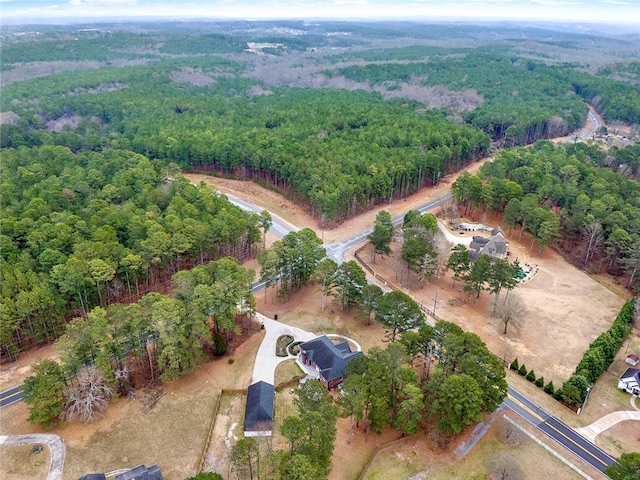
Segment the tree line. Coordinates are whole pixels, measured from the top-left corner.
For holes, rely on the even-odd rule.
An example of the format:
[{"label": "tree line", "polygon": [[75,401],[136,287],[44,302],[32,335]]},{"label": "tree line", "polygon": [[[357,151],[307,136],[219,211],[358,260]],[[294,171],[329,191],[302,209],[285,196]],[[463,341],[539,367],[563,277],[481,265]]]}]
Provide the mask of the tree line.
[{"label": "tree line", "polygon": [[218,260],[176,273],[172,279],[173,293],[169,296],[152,292],[131,304],[114,303],[105,308],[97,306],[85,316],[74,318],[66,327],[65,332],[55,343],[61,363],[47,359],[39,360],[33,367],[34,374],[25,380],[23,390],[30,412],[29,421],[48,428],[63,420],[92,421],[100,415],[113,397],[127,395],[134,389],[161,381],[170,382],[191,371],[212,356],[226,353],[229,337],[243,328],[237,321],[238,316],[250,321],[254,313],[254,300],[250,289],[255,272],[239,265],[234,258],[224,257]]},{"label": "tree line", "polygon": [[257,215],[244,212],[204,184],[195,187],[182,177],[176,165],[165,166],[133,152],[120,150],[75,154],[65,147],[45,146],[29,148],[4,149],[1,169],[3,198],[1,210],[3,225],[0,241],[0,269],[2,273],[0,338],[2,345],[2,358],[15,358],[17,352],[34,345],[49,343],[64,332],[65,317],[87,316],[94,306],[108,307],[111,303],[135,300],[150,291],[167,289],[170,278],[177,271],[230,255],[242,260],[257,253],[255,245],[260,238]]}]

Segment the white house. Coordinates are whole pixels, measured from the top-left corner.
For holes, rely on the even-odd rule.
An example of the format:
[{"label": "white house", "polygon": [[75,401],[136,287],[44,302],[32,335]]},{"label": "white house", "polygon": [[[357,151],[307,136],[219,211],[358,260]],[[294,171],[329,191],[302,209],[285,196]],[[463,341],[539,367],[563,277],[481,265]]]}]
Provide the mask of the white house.
[{"label": "white house", "polygon": [[619,379],[618,388],[632,394],[636,395],[640,395],[640,369],[634,368],[628,368],[622,375]]}]

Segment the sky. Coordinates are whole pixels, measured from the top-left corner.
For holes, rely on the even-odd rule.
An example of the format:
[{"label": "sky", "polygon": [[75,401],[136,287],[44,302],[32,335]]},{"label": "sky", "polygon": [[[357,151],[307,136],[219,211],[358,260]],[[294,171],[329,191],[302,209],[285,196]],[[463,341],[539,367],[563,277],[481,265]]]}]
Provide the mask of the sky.
[{"label": "sky", "polygon": [[162,1],[140,0],[0,0],[0,23],[29,23],[57,19],[90,19],[103,20],[114,17],[159,17],[173,19],[206,18],[229,19],[310,19],[435,20],[442,19],[466,20],[470,19],[499,20],[505,19],[628,24],[640,26],[640,0],[407,0],[191,0],[166,0]]}]

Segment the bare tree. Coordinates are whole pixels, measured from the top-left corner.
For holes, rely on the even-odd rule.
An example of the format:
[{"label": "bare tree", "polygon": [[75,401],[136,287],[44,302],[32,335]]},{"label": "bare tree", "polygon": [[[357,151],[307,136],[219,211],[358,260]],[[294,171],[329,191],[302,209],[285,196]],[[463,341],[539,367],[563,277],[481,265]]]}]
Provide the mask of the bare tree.
[{"label": "bare tree", "polygon": [[524,316],[526,313],[526,306],[519,296],[513,294],[506,298],[504,303],[498,306],[497,313],[498,316],[502,321],[504,325],[504,329],[503,333],[507,334],[508,325],[511,325],[519,329],[524,324]]},{"label": "bare tree", "polygon": [[585,231],[584,233],[585,237],[584,242],[586,245],[586,253],[584,261],[585,265],[589,262],[597,248],[601,245],[603,240],[602,227],[599,222],[594,221],[585,227]]},{"label": "bare tree", "polygon": [[507,452],[501,452],[501,453],[491,456],[488,462],[488,476],[489,480],[521,480],[525,478],[522,470],[518,464],[518,460],[514,456]]},{"label": "bare tree", "polygon": [[440,278],[441,271],[446,270],[447,263],[450,256],[453,244],[447,240],[445,236],[439,231],[433,242],[433,247],[436,253],[437,257],[437,263],[436,278]]},{"label": "bare tree", "polygon": [[453,199],[449,200],[442,204],[442,211],[445,216],[449,222],[451,224],[455,219],[459,217],[459,209],[456,201],[452,198]]},{"label": "bare tree", "polygon": [[503,443],[512,447],[516,447],[520,444],[522,437],[522,433],[514,425],[503,418],[499,424],[498,435],[502,443]]},{"label": "bare tree", "polygon": [[426,282],[432,275],[438,271],[438,258],[426,252],[419,260],[417,273],[419,279],[421,283],[421,288],[423,288]]},{"label": "bare tree", "polygon": [[83,423],[92,423],[106,408],[110,399],[114,396],[115,392],[113,388],[105,383],[103,374],[94,367],[89,366],[81,368],[73,384],[65,389],[65,396],[66,400],[65,409],[65,417],[72,421],[77,420]]}]

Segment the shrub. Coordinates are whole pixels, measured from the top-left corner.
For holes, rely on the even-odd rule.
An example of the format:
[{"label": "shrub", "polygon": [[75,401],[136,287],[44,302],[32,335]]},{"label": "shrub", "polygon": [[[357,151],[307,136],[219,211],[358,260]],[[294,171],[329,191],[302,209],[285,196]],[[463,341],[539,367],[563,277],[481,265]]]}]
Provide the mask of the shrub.
[{"label": "shrub", "polygon": [[235,361],[235,359],[231,358],[228,359],[228,364],[233,364]]},{"label": "shrub", "polygon": [[555,389],[552,381],[549,381],[544,387],[544,392],[545,392],[550,395],[554,395]]},{"label": "shrub", "polygon": [[290,335],[282,335],[278,337],[276,345],[276,355],[280,357],[287,357],[288,355],[287,347],[294,341],[294,337]]},{"label": "shrub", "polygon": [[525,377],[528,381],[533,383],[536,379],[536,376],[534,371],[533,369],[527,373],[526,377]]},{"label": "shrub", "polygon": [[218,332],[214,334],[214,355],[219,356],[224,355],[227,351],[227,344],[225,339],[223,335]]},{"label": "shrub", "polygon": [[525,365],[523,364],[519,367],[518,372],[518,374],[524,377],[525,376],[527,375],[527,370]]},{"label": "shrub", "polygon": [[544,385],[544,377],[539,377],[539,378],[535,380],[535,385],[540,388],[542,388]]},{"label": "shrub", "polygon": [[589,383],[587,379],[581,375],[573,374],[563,385],[561,391],[561,397],[567,404],[579,406],[585,399],[587,394],[587,388],[589,387]]},{"label": "shrub", "polygon": [[519,367],[518,359],[517,358],[512,361],[514,362],[511,362],[510,367],[511,370],[517,371]]},{"label": "shrub", "polygon": [[553,398],[558,401],[562,401],[563,397],[562,396],[562,388],[559,388],[553,392]]}]

